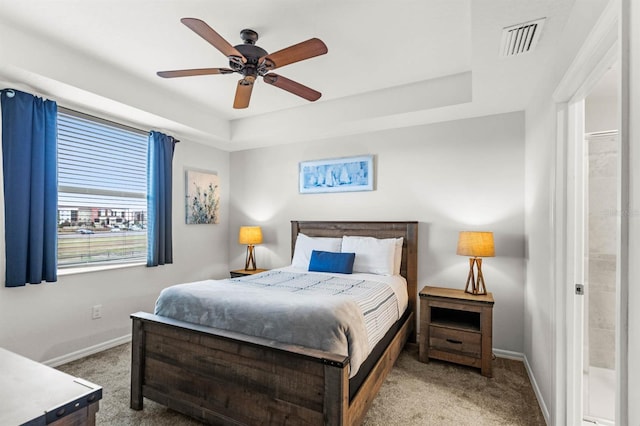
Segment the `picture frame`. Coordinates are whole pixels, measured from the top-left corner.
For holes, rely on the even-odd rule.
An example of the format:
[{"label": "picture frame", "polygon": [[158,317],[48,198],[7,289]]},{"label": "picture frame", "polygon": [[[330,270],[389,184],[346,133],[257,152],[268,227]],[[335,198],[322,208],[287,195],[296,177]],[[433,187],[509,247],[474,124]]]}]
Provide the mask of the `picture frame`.
[{"label": "picture frame", "polygon": [[220,196],[219,178],[216,172],[190,168],[185,170],[185,224],[219,224]]},{"label": "picture frame", "polygon": [[363,155],[359,156],[337,158],[308,161],[299,162],[299,190],[300,194],[315,193],[348,192],[359,191],[373,191],[374,174],[373,155]]}]

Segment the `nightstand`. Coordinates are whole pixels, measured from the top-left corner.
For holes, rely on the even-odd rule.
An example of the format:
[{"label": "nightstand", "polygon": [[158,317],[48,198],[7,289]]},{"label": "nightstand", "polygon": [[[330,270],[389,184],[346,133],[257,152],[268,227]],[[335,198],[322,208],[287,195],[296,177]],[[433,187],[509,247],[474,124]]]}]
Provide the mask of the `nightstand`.
[{"label": "nightstand", "polygon": [[230,275],[232,279],[233,278],[251,275],[267,271],[269,269],[257,269],[253,270],[239,269],[241,270],[236,270],[230,271]]},{"label": "nightstand", "polygon": [[420,300],[420,317],[419,360],[426,363],[430,358],[442,360],[479,368],[482,375],[488,377],[492,377],[492,317],[494,301],[492,294],[480,295],[472,295],[461,290],[426,286],[419,294]]}]

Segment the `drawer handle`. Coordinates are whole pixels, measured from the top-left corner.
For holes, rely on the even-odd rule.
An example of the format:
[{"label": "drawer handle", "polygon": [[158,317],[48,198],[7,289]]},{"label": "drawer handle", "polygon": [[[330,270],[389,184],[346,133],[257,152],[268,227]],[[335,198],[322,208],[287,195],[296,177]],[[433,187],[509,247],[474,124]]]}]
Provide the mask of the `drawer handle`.
[{"label": "drawer handle", "polygon": [[462,341],[452,339],[448,338],[445,340],[450,343],[457,344],[462,344]]}]

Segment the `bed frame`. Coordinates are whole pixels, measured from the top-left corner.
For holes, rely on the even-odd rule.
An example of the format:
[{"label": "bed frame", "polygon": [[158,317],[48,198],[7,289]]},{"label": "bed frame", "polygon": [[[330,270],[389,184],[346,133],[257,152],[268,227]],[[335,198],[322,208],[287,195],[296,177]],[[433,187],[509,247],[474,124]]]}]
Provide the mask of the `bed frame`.
[{"label": "bed frame", "polygon": [[354,396],[349,399],[349,357],[198,325],[141,312],[131,315],[133,324],[130,407],[141,411],[144,397],[207,423],[235,425],[360,425],[373,400],[408,339],[415,341],[415,318],[417,291],[417,222],[347,222],[291,221],[292,254],[298,232],[311,236],[338,237],[345,235],[370,236],[381,238],[404,237],[401,273],[407,280],[410,312]]}]

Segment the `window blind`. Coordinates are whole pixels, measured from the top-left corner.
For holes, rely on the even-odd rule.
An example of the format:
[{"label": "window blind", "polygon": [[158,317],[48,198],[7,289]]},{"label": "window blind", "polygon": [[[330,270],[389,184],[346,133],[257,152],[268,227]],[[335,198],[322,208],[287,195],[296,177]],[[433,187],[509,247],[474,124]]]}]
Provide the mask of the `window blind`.
[{"label": "window blind", "polygon": [[146,169],[148,136],[145,132],[65,109],[58,110],[58,268],[88,264],[144,261],[146,257]]}]

